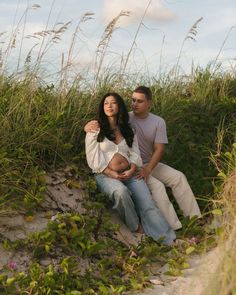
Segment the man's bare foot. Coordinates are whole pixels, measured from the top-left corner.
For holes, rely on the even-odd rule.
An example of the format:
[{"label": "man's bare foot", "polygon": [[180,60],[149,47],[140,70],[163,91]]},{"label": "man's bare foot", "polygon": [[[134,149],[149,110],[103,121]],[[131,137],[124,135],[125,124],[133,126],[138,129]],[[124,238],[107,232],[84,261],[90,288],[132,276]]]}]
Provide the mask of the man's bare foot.
[{"label": "man's bare foot", "polygon": [[136,233],[140,233],[143,234],[144,232],[144,230],[142,224],[139,224],[138,229],[137,228]]}]

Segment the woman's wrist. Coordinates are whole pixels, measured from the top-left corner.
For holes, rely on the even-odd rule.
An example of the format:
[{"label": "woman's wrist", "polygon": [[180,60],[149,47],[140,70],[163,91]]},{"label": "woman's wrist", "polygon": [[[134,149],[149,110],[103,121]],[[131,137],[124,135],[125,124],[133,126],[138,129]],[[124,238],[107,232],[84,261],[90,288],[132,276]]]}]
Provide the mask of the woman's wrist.
[{"label": "woman's wrist", "polygon": [[136,164],[132,163],[131,162],[129,171],[133,173],[135,173],[135,172],[137,168]]},{"label": "woman's wrist", "polygon": [[103,171],[102,173],[108,176],[110,176],[112,170],[108,167],[106,167]]}]

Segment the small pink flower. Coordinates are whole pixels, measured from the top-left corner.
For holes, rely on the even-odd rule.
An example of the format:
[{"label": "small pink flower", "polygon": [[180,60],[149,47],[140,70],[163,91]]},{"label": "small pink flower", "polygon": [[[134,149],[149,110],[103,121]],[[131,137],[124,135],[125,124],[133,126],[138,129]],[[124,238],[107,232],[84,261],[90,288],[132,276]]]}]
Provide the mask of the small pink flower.
[{"label": "small pink flower", "polygon": [[199,242],[197,238],[195,237],[191,237],[193,238],[189,239],[189,243],[193,245],[195,245]]},{"label": "small pink flower", "polygon": [[10,262],[9,261],[8,266],[11,270],[16,270],[17,269],[17,265],[16,262]]},{"label": "small pink flower", "polygon": [[132,250],[130,256],[132,258],[137,258],[138,256],[136,252]]}]

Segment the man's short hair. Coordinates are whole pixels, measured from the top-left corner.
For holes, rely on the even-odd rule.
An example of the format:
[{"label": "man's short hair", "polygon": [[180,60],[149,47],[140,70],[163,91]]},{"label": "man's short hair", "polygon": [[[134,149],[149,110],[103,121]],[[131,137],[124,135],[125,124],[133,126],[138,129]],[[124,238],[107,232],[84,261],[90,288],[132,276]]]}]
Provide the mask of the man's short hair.
[{"label": "man's short hair", "polygon": [[143,86],[138,86],[134,91],[134,92],[139,93],[140,93],[144,94],[147,100],[152,100],[152,93],[149,87]]}]

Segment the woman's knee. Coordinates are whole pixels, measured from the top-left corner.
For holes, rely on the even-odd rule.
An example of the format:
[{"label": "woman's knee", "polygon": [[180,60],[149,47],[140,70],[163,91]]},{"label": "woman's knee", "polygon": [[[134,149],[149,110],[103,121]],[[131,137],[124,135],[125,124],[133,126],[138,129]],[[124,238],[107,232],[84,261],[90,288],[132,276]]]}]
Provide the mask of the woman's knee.
[{"label": "woman's knee", "polygon": [[131,201],[132,200],[131,197],[130,191],[126,188],[128,187],[118,187],[120,188],[116,188],[113,192],[113,196],[116,202],[119,203],[126,204],[126,203]]}]

